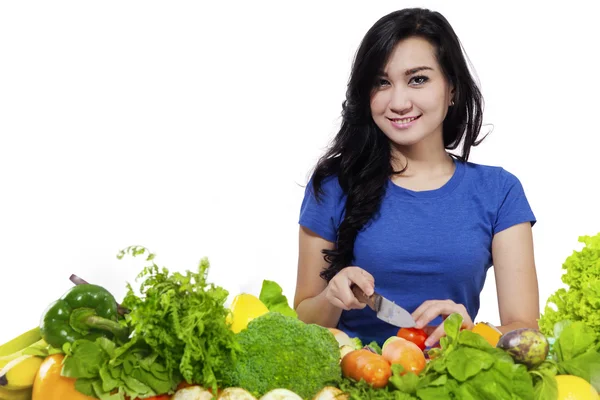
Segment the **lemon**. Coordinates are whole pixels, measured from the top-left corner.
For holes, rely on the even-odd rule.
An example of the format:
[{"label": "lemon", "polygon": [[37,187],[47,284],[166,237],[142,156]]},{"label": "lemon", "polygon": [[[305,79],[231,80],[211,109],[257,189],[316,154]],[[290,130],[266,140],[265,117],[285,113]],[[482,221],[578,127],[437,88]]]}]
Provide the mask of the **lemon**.
[{"label": "lemon", "polygon": [[600,398],[594,387],[584,379],[580,377],[572,375],[557,375],[556,378],[558,389],[558,400],[599,400]]},{"label": "lemon", "polygon": [[237,333],[246,328],[248,324],[251,320],[269,312],[268,308],[265,305],[260,299],[255,296],[250,294],[243,293],[236,296],[233,300],[230,307],[231,313],[227,319],[231,324],[231,328],[233,332]]}]

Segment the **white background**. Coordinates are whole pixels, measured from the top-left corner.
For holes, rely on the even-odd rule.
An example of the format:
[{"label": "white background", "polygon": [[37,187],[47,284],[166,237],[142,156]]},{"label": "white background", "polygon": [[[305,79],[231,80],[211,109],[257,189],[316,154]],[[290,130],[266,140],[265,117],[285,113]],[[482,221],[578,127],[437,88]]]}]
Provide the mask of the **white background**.
[{"label": "white background", "polygon": [[[296,277],[298,214],[308,174],[337,128],[352,58],[364,33],[381,16],[400,7],[425,6],[441,11],[456,29],[477,72],[486,101],[485,124],[493,124],[494,131],[472,154],[471,161],[502,166],[520,178],[539,222],[533,229],[542,307],[550,293],[561,287],[562,262],[579,246],[578,236],[600,232],[598,200],[598,94],[600,90],[597,17],[587,2],[537,6],[528,2],[386,1],[251,2],[59,1],[34,3],[18,1],[0,4],[0,343],[36,325],[45,307],[71,287],[69,276],[73,273],[109,289],[119,300],[144,264],[141,259],[117,261],[116,252],[130,245],[145,245],[157,254],[157,263],[174,271],[193,269],[204,255],[211,260],[210,280],[236,294],[244,290],[257,294],[263,278],[278,281],[292,302]],[[499,323],[493,275],[489,274],[478,319]]]}]

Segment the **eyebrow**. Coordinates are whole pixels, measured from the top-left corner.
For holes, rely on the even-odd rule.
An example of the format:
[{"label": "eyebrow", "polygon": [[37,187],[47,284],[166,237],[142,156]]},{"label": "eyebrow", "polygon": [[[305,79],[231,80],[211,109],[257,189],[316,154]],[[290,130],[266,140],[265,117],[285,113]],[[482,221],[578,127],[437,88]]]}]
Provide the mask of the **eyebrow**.
[{"label": "eyebrow", "polygon": [[[433,68],[426,66],[420,66],[418,67],[412,68],[405,71],[405,76],[409,76],[421,71],[428,70],[434,71],[433,70]],[[385,77],[389,76],[383,70],[380,74],[380,76]]]}]

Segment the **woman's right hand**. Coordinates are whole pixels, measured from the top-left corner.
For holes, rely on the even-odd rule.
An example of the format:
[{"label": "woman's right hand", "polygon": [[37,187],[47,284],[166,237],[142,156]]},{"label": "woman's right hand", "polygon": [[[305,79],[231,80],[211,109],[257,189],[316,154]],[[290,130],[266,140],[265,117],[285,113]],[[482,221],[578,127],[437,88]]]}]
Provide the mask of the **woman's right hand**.
[{"label": "woman's right hand", "polygon": [[374,280],[373,276],[363,269],[355,266],[351,266],[343,269],[334,276],[330,281],[326,289],[326,297],[329,302],[335,306],[344,310],[359,309],[365,308],[366,304],[359,301],[352,292],[351,287],[355,283],[367,296],[371,296],[374,291]]}]

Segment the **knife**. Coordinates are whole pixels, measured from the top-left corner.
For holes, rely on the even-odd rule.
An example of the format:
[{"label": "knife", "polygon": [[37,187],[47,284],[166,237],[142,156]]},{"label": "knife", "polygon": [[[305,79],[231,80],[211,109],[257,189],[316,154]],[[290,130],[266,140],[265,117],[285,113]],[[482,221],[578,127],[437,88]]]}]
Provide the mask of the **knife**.
[{"label": "knife", "polygon": [[405,328],[415,327],[416,323],[409,312],[400,306],[382,296],[375,292],[371,296],[367,296],[357,285],[353,284],[351,290],[359,301],[366,304],[377,313],[377,318],[388,323],[398,327],[407,327]]}]

